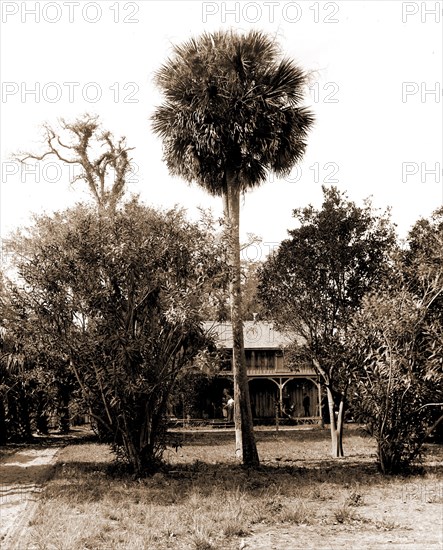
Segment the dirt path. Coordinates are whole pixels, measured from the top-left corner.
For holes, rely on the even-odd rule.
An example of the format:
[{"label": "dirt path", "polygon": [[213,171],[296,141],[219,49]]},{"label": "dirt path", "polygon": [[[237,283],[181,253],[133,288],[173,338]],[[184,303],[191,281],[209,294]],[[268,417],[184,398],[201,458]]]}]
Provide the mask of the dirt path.
[{"label": "dirt path", "polygon": [[51,476],[57,453],[61,447],[52,447],[48,448],[25,448],[16,452],[0,461],[0,547],[4,550],[20,550],[20,538],[23,531],[28,525],[37,507],[39,495],[45,482]]}]

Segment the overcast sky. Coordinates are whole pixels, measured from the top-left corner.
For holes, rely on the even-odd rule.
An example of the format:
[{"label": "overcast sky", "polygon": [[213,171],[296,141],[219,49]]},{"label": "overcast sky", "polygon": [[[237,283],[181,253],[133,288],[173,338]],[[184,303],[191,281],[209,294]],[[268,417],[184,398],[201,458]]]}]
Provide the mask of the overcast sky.
[{"label": "overcast sky", "polygon": [[263,251],[287,236],[287,229],[293,227],[292,209],[309,204],[320,205],[322,184],[335,184],[359,204],[369,195],[378,208],[392,207],[392,216],[402,237],[419,216],[427,216],[442,203],[442,2],[358,1],[314,2],[210,2],[188,1],[11,2],[1,1],[1,142],[2,164],[1,201],[1,234],[4,238],[11,229],[29,222],[30,212],[50,212],[88,198],[82,186],[70,186],[67,167],[57,169],[53,163],[40,165],[35,174],[22,172],[8,157],[14,150],[39,150],[40,126],[45,120],[55,124],[58,117],[72,119],[86,112],[99,114],[103,124],[117,136],[125,135],[134,148],[134,173],[128,190],[139,193],[146,203],[164,207],[182,204],[192,217],[197,215],[197,207],[211,207],[218,216],[221,210],[220,200],[169,175],[162,159],[161,141],[151,133],[149,117],[162,98],[152,84],[154,73],[171,52],[171,47],[205,31],[234,28],[245,32],[253,27],[273,34],[285,53],[314,75],[304,103],[314,111],[316,119],[304,160],[285,181],[274,178],[245,196],[241,211],[242,235],[250,232],[263,237]]}]

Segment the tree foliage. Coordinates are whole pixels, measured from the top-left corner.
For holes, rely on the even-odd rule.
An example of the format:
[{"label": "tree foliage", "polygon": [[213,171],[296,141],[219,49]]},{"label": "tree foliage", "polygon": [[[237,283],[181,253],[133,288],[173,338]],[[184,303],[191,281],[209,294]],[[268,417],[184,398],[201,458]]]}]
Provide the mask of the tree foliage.
[{"label": "tree foliage", "polygon": [[187,222],[182,211],[176,209],[162,213],[143,206],[135,200],[120,207],[112,216],[97,216],[93,209],[85,206],[39,218],[28,234],[16,240],[17,247],[29,250],[28,257],[20,259],[17,266],[21,281],[15,290],[21,301],[25,318],[34,321],[34,337],[45,351],[52,350],[65,360],[81,388],[84,401],[100,430],[111,438],[116,450],[122,454],[137,474],[155,468],[161,458],[164,447],[164,422],[169,394],[178,375],[190,365],[207,341],[201,327],[200,306],[209,281],[218,271],[214,241],[203,228]]},{"label": "tree foliage", "polygon": [[304,344],[296,343],[292,352],[296,361],[306,361],[317,369],[328,392],[332,435],[339,437],[333,446],[333,454],[341,455],[341,433],[335,434],[335,416],[339,411],[337,428],[339,432],[342,425],[347,388],[349,383],[348,371],[349,367],[345,354],[344,341],[352,315],[359,308],[363,295],[379,283],[386,276],[388,254],[394,243],[394,233],[387,214],[377,215],[368,201],[362,208],[358,206],[337,189],[333,188],[323,188],[324,198],[320,211],[311,206],[293,211],[300,226],[289,231],[290,238],[282,242],[278,250],[268,258],[259,274],[259,294],[270,317],[276,321],[280,327],[302,337]]},{"label": "tree foliage", "polygon": [[383,473],[394,474],[406,471],[413,461],[419,459],[432,421],[432,407],[442,399],[442,382],[441,359],[443,351],[442,342],[442,326],[429,318],[429,306],[435,291],[430,292],[423,301],[402,288],[378,293],[364,298],[364,307],[355,317],[349,341],[354,356],[353,385],[355,389],[357,418],[365,422],[371,434],[375,436],[378,446],[378,464]]},{"label": "tree foliage", "polygon": [[62,384],[63,377],[55,378],[53,365],[44,358],[32,340],[27,337],[23,310],[15,301],[15,296],[6,282],[0,285],[0,440],[3,444],[9,441],[17,442],[31,440],[33,432],[47,433],[48,427],[48,416],[50,412],[58,413],[59,396],[55,389]]},{"label": "tree foliage", "polygon": [[[0,419],[5,418],[5,435],[8,427],[8,437],[31,437],[31,417],[36,416],[34,429],[47,431],[47,414],[55,412],[59,418],[59,427],[62,432],[69,430],[69,404],[75,384],[63,358],[53,349],[41,346],[32,325],[39,325],[38,317],[23,315],[26,307],[21,301],[21,296],[8,290],[2,293],[2,317],[6,317],[4,327],[2,366],[3,378],[12,373],[12,387],[2,384],[5,389]],[[105,213],[112,215],[124,194],[130,167],[129,148],[124,137],[116,140],[110,131],[103,130],[97,116],[85,115],[71,122],[60,118],[58,127],[54,128],[47,123],[43,127],[44,140],[43,153],[22,152],[14,155],[20,162],[41,161],[51,156],[70,167],[71,183],[81,180],[85,181],[101,215]],[[32,237],[27,239],[22,235],[19,239],[12,237],[13,245],[10,251],[25,258],[38,251],[33,248],[38,245]],[[18,381],[20,376],[26,378],[26,384]]]},{"label": "tree foliage", "polygon": [[48,157],[52,157],[72,167],[73,171],[78,170],[70,183],[80,180],[85,181],[92,196],[100,210],[108,209],[113,212],[125,193],[126,180],[131,168],[129,152],[133,149],[127,146],[125,137],[116,140],[110,131],[102,129],[97,116],[85,115],[71,122],[60,119],[58,128],[54,128],[47,123],[43,127],[45,150],[41,154],[25,152],[19,153],[15,156],[23,163],[33,160],[40,161]]},{"label": "tree foliage", "polygon": [[190,182],[195,181],[214,195],[223,195],[226,191],[226,177],[229,172],[234,172],[241,192],[263,183],[269,170],[285,176],[304,154],[307,134],[313,122],[313,114],[299,104],[303,101],[306,75],[293,61],[283,58],[276,41],[259,31],[253,30],[246,34],[222,31],[200,36],[174,48],[173,55],[157,72],[156,81],[165,96],[165,103],[156,110],[153,121],[154,130],[163,140],[165,159],[170,172]]},{"label": "tree foliage", "polygon": [[443,283],[443,212],[440,208],[430,219],[420,219],[410,231],[406,248],[399,253],[395,267],[396,277],[389,280],[384,286],[365,298],[363,308],[354,318],[347,346],[355,364],[352,374],[359,417],[366,423],[378,442],[378,460],[380,468],[384,473],[397,473],[407,470],[415,460],[420,459],[426,438],[442,420],[443,383],[443,315],[442,311]]}]

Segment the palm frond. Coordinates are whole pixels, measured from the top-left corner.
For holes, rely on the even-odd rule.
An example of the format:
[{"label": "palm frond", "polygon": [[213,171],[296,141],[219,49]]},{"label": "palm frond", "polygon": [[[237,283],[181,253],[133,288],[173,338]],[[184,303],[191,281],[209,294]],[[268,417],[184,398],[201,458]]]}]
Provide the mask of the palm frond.
[{"label": "palm frond", "polygon": [[288,172],[302,157],[306,147],[305,139],[314,120],[313,114],[307,109],[299,106],[305,93],[306,76],[303,70],[288,59],[282,59],[277,42],[262,31],[253,30],[245,34],[229,31],[206,33],[175,47],[172,55],[156,74],[155,81],[164,94],[166,102],[157,109],[152,118],[153,131],[163,140],[165,160],[171,173],[182,176],[188,181],[195,181],[213,194],[220,194],[226,172],[235,172],[243,190],[258,185],[264,181],[268,170],[275,170],[279,173]]}]

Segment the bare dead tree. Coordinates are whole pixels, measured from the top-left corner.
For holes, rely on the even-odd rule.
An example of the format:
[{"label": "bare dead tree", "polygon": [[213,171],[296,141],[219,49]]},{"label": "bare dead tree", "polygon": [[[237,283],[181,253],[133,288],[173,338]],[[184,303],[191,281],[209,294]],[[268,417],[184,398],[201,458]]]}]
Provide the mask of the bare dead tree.
[{"label": "bare dead tree", "polygon": [[45,149],[41,154],[26,152],[17,153],[14,158],[25,164],[32,160],[40,161],[51,156],[64,163],[80,167],[80,173],[74,176],[72,183],[79,180],[85,181],[100,211],[108,210],[114,211],[125,190],[125,185],[131,162],[128,152],[134,149],[127,146],[126,138],[122,137],[117,141],[111,132],[102,130],[97,116],[86,114],[72,122],[67,122],[64,118],[58,120],[60,128],[56,130],[48,124],[43,124]]}]

